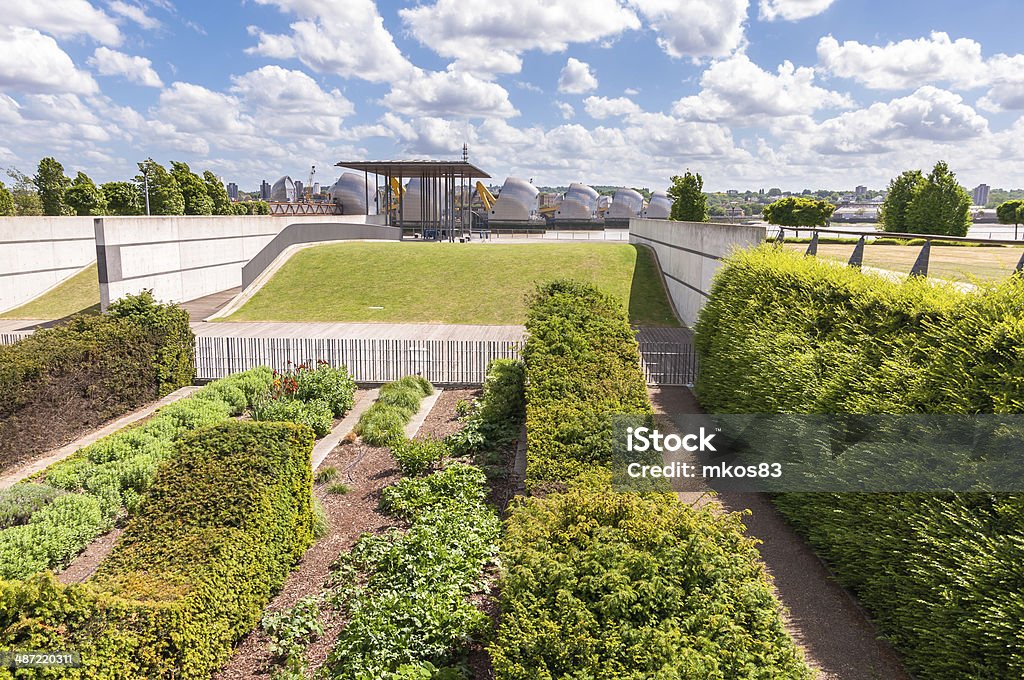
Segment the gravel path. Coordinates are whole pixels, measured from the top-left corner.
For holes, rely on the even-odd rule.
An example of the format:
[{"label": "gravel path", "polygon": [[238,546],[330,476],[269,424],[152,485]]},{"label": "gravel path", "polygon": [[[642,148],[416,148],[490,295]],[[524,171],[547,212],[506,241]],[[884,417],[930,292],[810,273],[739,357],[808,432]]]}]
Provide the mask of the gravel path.
[{"label": "gravel path", "polygon": [[[725,492],[712,497],[699,489],[679,493],[682,501],[703,503],[717,500],[727,512],[751,511],[743,519],[749,535],[759,541],[758,550],[773,581],[776,594],[786,609],[784,620],[787,630],[802,650],[809,663],[819,671],[818,680],[908,680],[908,676],[895,652],[889,644],[877,638],[878,632],[853,597],[833,580],[828,570],[806,542],[789,526],[764,494]],[[662,387],[649,390],[657,414],[701,413],[700,407],[689,390],[682,387]],[[658,417],[658,426],[668,432],[673,428],[668,418]]]}]

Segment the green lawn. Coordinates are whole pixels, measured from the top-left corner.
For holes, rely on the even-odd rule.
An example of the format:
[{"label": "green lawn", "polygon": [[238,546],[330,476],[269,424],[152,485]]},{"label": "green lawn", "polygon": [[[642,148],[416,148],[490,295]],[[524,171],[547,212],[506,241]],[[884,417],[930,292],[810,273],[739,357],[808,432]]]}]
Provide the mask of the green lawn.
[{"label": "green lawn", "polygon": [[[929,257],[929,276],[953,281],[968,282],[975,280],[1000,280],[1011,275],[1024,250],[1019,247],[976,247],[932,246]],[[921,250],[920,246],[873,245],[869,244],[865,247],[863,265],[905,273],[911,270]],[[818,254],[822,257],[847,261],[855,248],[852,244],[818,244]],[[786,243],[786,249],[805,252],[808,245],[801,243]]]},{"label": "green lawn", "polygon": [[26,304],[0,315],[0,318],[13,319],[31,319],[46,320],[59,319],[78,313],[98,313],[100,296],[97,267],[95,263],[63,282],[55,288]]},{"label": "green lawn", "polygon": [[473,324],[497,325],[525,323],[526,297],[539,282],[568,277],[591,282],[627,303],[633,324],[652,326],[678,326],[649,250],[625,244],[539,244],[337,243],[305,249],[296,253],[248,303],[224,321],[326,321]]}]

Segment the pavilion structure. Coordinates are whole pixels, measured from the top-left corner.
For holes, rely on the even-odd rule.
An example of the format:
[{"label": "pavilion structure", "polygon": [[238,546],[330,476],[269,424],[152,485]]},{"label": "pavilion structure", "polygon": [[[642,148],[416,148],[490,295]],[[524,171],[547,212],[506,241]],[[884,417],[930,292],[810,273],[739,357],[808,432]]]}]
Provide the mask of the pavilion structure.
[{"label": "pavilion structure", "polygon": [[[489,174],[465,160],[457,161],[429,160],[407,160],[403,161],[344,161],[337,163],[338,167],[363,172],[366,180],[366,210],[368,215],[376,203],[377,212],[384,216],[386,225],[402,227],[403,238],[453,241],[464,238],[471,233],[473,221],[471,198],[475,181],[490,178]],[[377,196],[370,197],[370,187],[377,187]],[[370,175],[374,176],[371,184]]]}]

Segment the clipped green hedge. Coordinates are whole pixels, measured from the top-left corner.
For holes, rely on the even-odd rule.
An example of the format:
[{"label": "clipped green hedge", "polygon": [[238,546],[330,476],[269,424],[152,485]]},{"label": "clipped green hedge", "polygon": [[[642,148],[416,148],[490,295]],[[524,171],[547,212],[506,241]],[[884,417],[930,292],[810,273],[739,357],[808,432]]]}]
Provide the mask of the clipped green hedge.
[{"label": "clipped green hedge", "polygon": [[[969,293],[920,279],[899,282],[765,247],[731,256],[714,281],[709,300],[696,327],[696,344],[702,363],[696,392],[707,410],[726,413],[914,413],[1021,413],[1024,403],[1024,277],[1016,276]],[[1024,549],[1024,495],[827,494],[780,494],[773,501],[829,563],[839,581],[853,590],[903,656],[910,670],[922,678],[1024,678]]]},{"label": "clipped green hedge", "polygon": [[[83,669],[33,671],[33,677],[146,679],[155,678],[206,678],[229,657],[233,644],[257,624],[263,609],[312,540],[313,519],[310,463],[313,435],[307,428],[290,424],[229,421],[188,435],[181,442],[175,465],[163,467],[141,509],[95,575],[82,585],[62,586],[46,573],[25,581],[0,581],[0,649],[73,650],[81,653]],[[0,678],[15,676],[0,668]]]},{"label": "clipped green hedge", "polygon": [[638,415],[651,422],[652,414],[635,338],[625,310],[619,301],[590,285],[562,279],[539,288],[530,304],[527,323],[529,335],[523,354],[528,373],[526,422],[529,454],[527,462],[527,489],[536,490],[547,487],[558,488],[581,474],[611,463],[612,415]]},{"label": "clipped green hedge", "polygon": [[527,500],[512,513],[502,545],[502,562],[507,566],[501,593],[502,622],[497,639],[490,649],[497,679],[511,680],[587,678],[610,680],[646,680],[650,678],[813,678],[784,629],[753,540],[744,536],[740,516],[717,514],[709,506],[697,511],[668,497],[649,497],[578,488],[568,493]]},{"label": "clipped green hedge", "polygon": [[[97,536],[110,529],[122,512],[135,513],[151,484],[160,464],[175,453],[175,442],[189,431],[221,422],[239,414],[270,387],[272,379],[271,369],[259,368],[210,383],[193,395],[162,408],[146,422],[112,434],[52,465],[32,479],[34,483],[22,483],[0,492],[0,578],[23,578],[42,570],[62,568]],[[21,507],[15,516],[14,507]]]},{"label": "clipped green hedge", "polygon": [[149,292],[115,301],[104,316],[76,316],[63,325],[41,330],[14,344],[0,347],[0,469],[32,454],[55,448],[87,430],[193,382],[194,372],[194,339],[186,312],[175,306],[157,304]]},{"label": "clipped green hedge", "polygon": [[529,311],[526,359],[527,486],[540,495],[513,504],[501,550],[501,622],[497,638],[489,649],[498,680],[697,678],[811,678],[811,673],[782,626],[780,611],[751,539],[745,538],[740,517],[684,506],[674,495],[617,493],[610,490],[611,414],[629,414],[653,420],[637,347],[624,307],[592,287],[561,280],[540,288]]}]

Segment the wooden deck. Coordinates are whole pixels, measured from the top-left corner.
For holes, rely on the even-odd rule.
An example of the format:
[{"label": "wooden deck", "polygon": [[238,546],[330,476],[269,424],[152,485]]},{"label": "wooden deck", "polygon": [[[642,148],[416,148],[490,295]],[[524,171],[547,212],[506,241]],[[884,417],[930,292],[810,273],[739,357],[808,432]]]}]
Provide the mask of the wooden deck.
[{"label": "wooden deck", "polygon": [[344,323],[319,322],[193,322],[192,328],[196,336],[205,337],[249,338],[301,338],[401,340],[472,341],[490,341],[519,342],[525,338],[525,328],[521,326],[454,325],[434,324]]}]

